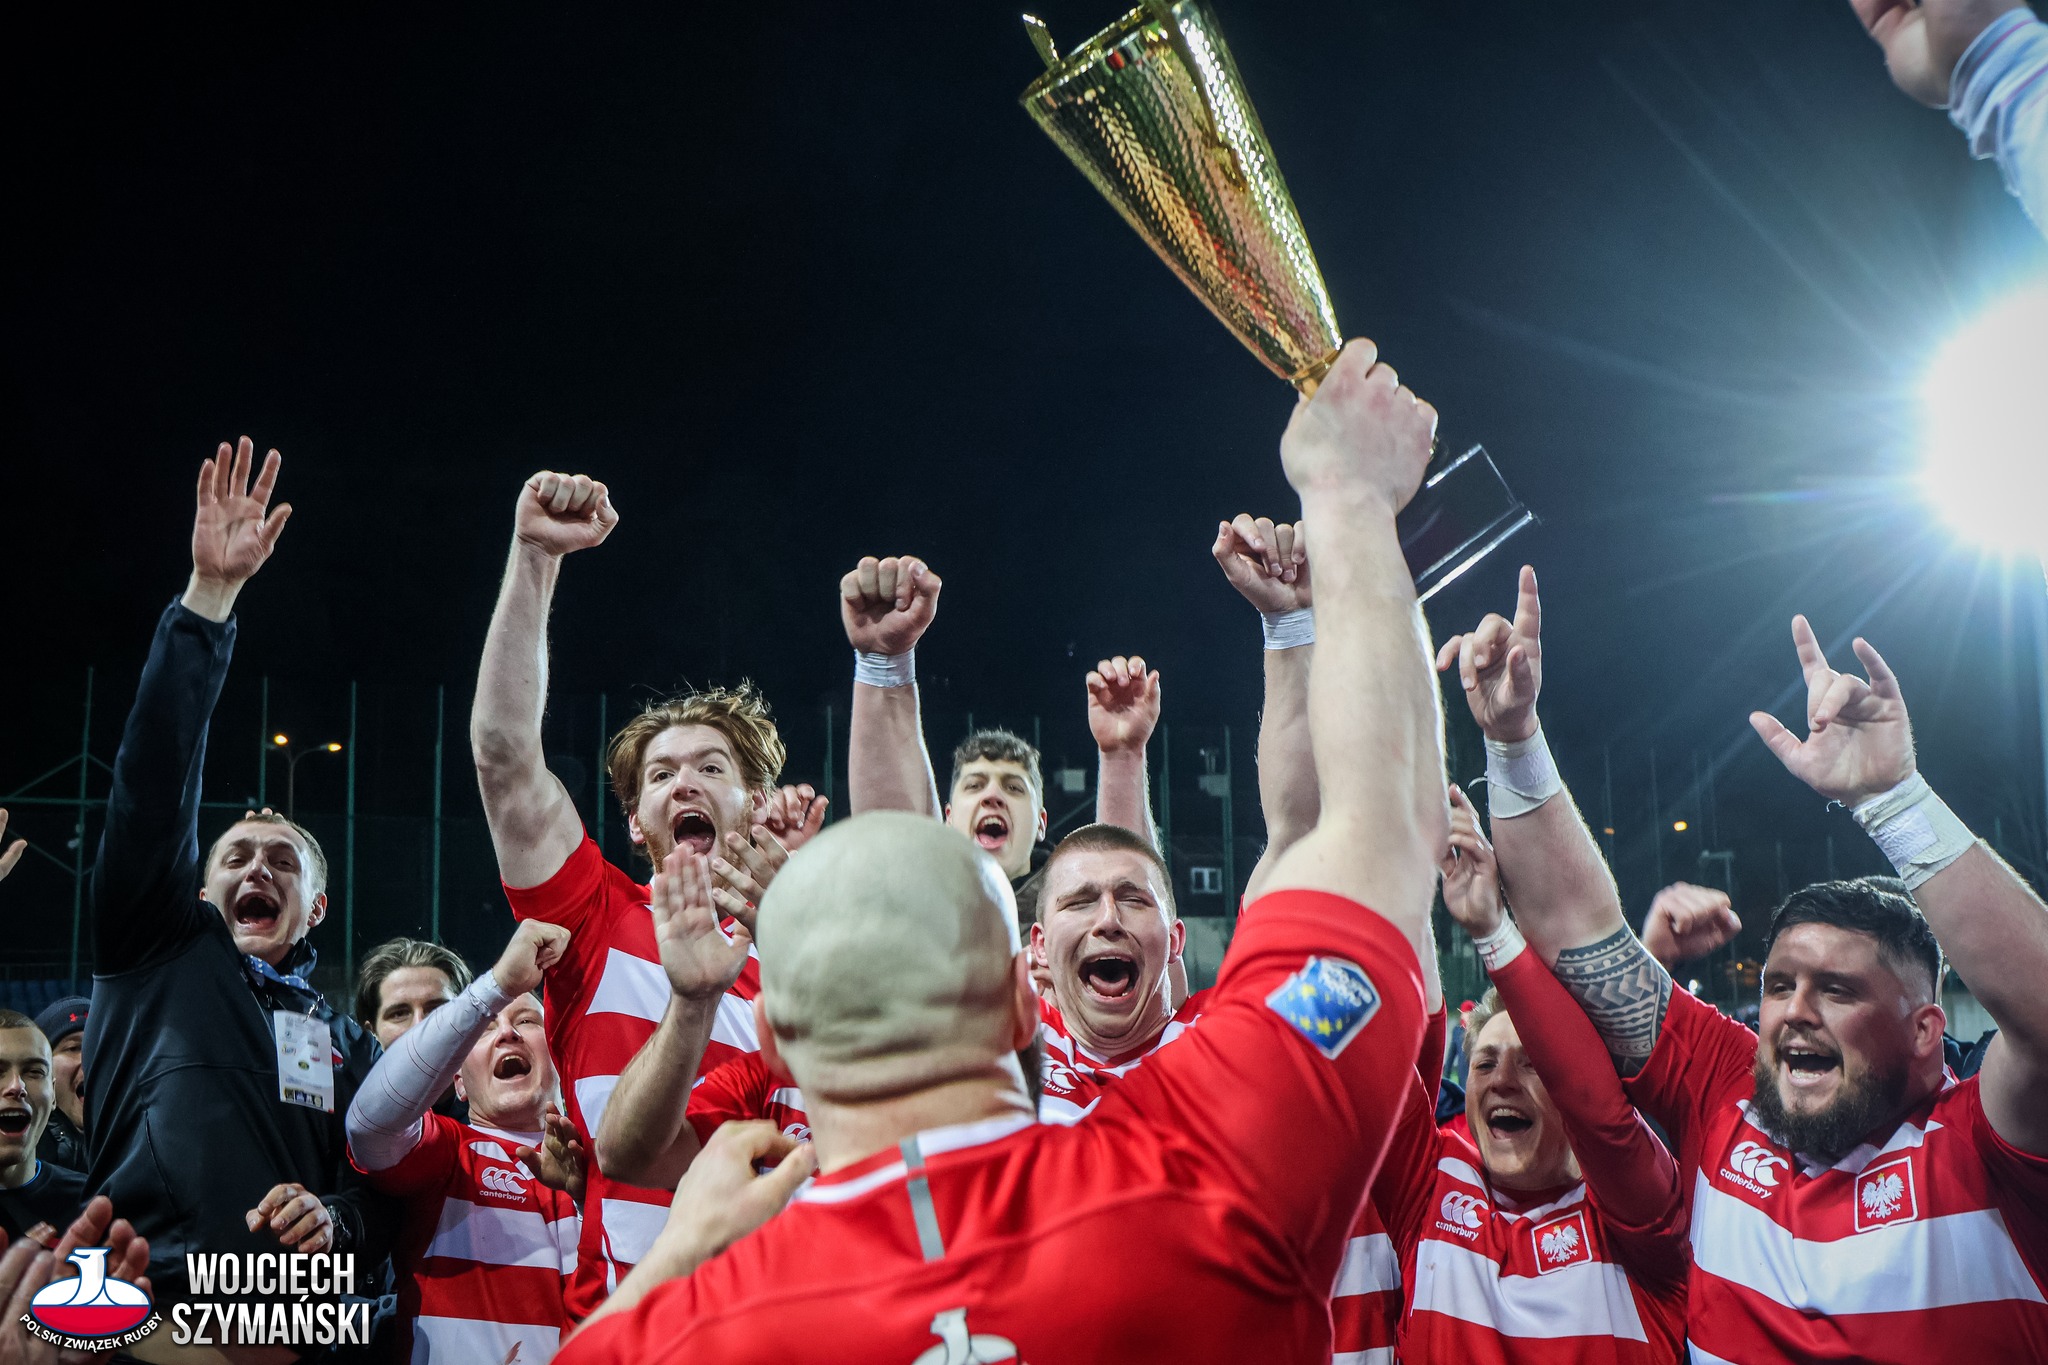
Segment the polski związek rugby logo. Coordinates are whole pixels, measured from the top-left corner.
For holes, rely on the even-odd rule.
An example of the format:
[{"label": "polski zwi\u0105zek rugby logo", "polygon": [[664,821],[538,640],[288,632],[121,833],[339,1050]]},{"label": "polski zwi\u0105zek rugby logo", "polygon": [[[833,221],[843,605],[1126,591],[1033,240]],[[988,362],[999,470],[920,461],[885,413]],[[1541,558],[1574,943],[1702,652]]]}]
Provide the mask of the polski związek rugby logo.
[{"label": "polski zwi\u0105zek rugby logo", "polygon": [[153,1300],[142,1288],[107,1274],[108,1247],[75,1249],[67,1259],[79,1268],[79,1275],[47,1284],[32,1297],[29,1316],[49,1331],[66,1337],[86,1339],[118,1337],[140,1326],[152,1316]]}]

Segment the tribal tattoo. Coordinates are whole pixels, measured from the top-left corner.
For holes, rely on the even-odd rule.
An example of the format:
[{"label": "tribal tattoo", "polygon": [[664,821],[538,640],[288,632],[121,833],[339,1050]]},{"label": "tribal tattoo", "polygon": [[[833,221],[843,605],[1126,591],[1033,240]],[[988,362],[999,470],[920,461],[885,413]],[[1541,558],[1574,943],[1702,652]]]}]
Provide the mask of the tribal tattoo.
[{"label": "tribal tattoo", "polygon": [[1560,951],[1553,973],[1577,1001],[1605,1041],[1621,1075],[1634,1076],[1645,1065],[1656,1043],[1670,1000],[1673,980],[1627,927],[1595,944]]}]

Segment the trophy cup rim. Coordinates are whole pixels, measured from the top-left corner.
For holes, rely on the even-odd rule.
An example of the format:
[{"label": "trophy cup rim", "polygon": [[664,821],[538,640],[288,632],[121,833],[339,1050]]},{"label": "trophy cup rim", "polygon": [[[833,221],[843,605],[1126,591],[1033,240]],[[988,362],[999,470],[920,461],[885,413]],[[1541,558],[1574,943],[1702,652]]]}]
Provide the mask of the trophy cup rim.
[{"label": "trophy cup rim", "polygon": [[[1159,12],[1151,6],[1140,4],[1073,48],[1028,85],[1019,98],[1026,105],[1106,59],[1111,50],[1150,24],[1161,21]],[[1214,25],[1206,0],[1164,0],[1162,6],[1168,19],[1174,18],[1174,12],[1184,6],[1199,11]]]}]

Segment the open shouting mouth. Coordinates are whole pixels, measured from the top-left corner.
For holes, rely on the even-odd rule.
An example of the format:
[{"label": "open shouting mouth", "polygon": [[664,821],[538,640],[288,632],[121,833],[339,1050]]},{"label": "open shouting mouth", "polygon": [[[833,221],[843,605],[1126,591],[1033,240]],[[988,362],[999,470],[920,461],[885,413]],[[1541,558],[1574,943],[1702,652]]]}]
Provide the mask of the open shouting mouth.
[{"label": "open shouting mouth", "polygon": [[21,1138],[25,1137],[31,1125],[33,1117],[31,1110],[15,1106],[0,1109],[0,1138]]},{"label": "open shouting mouth", "polygon": [[997,811],[986,811],[979,815],[974,826],[974,837],[977,844],[985,850],[993,853],[1001,849],[1007,841],[1011,825],[1005,815]]},{"label": "open shouting mouth", "polygon": [[1516,1140],[1532,1131],[1534,1124],[1533,1118],[1520,1108],[1505,1104],[1496,1104],[1488,1108],[1485,1117],[1486,1127],[1491,1137],[1497,1141],[1508,1142]]},{"label": "open shouting mouth", "polygon": [[707,856],[713,848],[716,837],[716,828],[707,813],[695,809],[682,811],[677,817],[672,828],[672,833],[677,846],[685,848],[694,856]]},{"label": "open shouting mouth", "polygon": [[1101,1000],[1113,1002],[1127,1000],[1136,989],[1139,973],[1137,960],[1128,954],[1110,951],[1087,958],[1080,965],[1079,975],[1090,993]]},{"label": "open shouting mouth", "polygon": [[1788,1040],[1779,1047],[1779,1061],[1784,1081],[1794,1090],[1814,1089],[1825,1085],[1841,1071],[1842,1062],[1840,1053],[1817,1043],[1803,1040]]},{"label": "open shouting mouth", "polygon": [[501,1081],[522,1078],[531,1074],[533,1069],[531,1061],[523,1055],[516,1053],[508,1053],[499,1057],[493,1065],[491,1073],[493,1078]]},{"label": "open shouting mouth", "polygon": [[282,911],[281,899],[273,888],[266,886],[253,886],[245,889],[235,900],[231,911],[235,928],[264,931],[274,927]]}]

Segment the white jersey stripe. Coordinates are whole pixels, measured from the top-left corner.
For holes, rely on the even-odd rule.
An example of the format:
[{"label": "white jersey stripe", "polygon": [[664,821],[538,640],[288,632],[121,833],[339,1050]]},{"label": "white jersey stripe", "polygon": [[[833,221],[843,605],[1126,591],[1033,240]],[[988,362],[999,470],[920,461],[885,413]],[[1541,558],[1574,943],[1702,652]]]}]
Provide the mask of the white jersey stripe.
[{"label": "white jersey stripe", "polygon": [[2045,1302],[2013,1243],[2000,1213],[1987,1209],[1899,1222],[1833,1241],[1799,1240],[1763,1211],[1712,1186],[1703,1170],[1696,1178],[1692,1241],[1698,1270],[1747,1289],[1802,1313],[1833,1317],[2013,1300]]},{"label": "white jersey stripe", "polygon": [[548,1221],[534,1208],[510,1208],[466,1201],[450,1195],[444,1199],[435,1232],[422,1254],[426,1257],[446,1257],[485,1265],[542,1267],[559,1272],[560,1258]]},{"label": "white jersey stripe", "polygon": [[1393,1347],[1380,1347],[1356,1351],[1334,1352],[1331,1358],[1333,1365],[1393,1365],[1394,1357]]},{"label": "white jersey stripe", "polygon": [[617,1074],[579,1077],[574,1081],[573,1088],[582,1120],[593,1140],[600,1128],[604,1112],[619,1079]]},{"label": "white jersey stripe", "polygon": [[1398,1256],[1389,1235],[1383,1232],[1362,1236],[1353,1236],[1348,1243],[1331,1296],[1342,1297],[1397,1290],[1401,1287]]},{"label": "white jersey stripe", "polygon": [[[728,993],[721,996],[717,1005],[711,1032],[711,1040],[745,1052],[759,1051],[759,1042],[751,1002]],[[657,975],[662,977],[665,996],[667,991],[666,977],[657,969]]]},{"label": "white jersey stripe", "polygon": [[516,1361],[521,1365],[541,1365],[554,1355],[559,1345],[560,1329],[549,1326],[501,1323],[471,1319],[423,1315],[414,1319],[411,1365],[447,1365],[451,1362],[483,1362]]},{"label": "white jersey stripe", "polygon": [[598,985],[584,1014],[588,1016],[607,1013],[623,1014],[658,1024],[666,1009],[672,994],[666,975],[659,964],[610,947]]},{"label": "white jersey stripe", "polygon": [[1648,1341],[1627,1276],[1617,1263],[1584,1261],[1539,1277],[1502,1274],[1498,1262],[1465,1247],[1426,1237],[1417,1246],[1410,1312],[1434,1311],[1493,1330],[1506,1339],[1593,1336]]},{"label": "white jersey stripe", "polygon": [[652,1246],[665,1223],[668,1213],[668,1205],[639,1202],[606,1197],[601,1200],[601,1225],[609,1259],[617,1265],[631,1266],[638,1263]]},{"label": "white jersey stripe", "polygon": [[1695,1344],[1688,1343],[1690,1365],[1738,1365],[1738,1362],[1730,1361],[1706,1351]]}]

